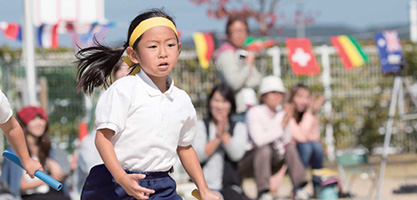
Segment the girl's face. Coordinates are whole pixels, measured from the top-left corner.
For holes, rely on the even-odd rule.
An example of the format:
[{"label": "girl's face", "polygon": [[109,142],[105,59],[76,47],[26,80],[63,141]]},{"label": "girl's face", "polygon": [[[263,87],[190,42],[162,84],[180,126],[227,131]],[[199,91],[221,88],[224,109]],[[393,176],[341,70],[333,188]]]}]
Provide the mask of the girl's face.
[{"label": "girl's face", "polygon": [[227,99],[223,97],[219,91],[216,91],[210,101],[210,106],[211,110],[210,111],[213,117],[218,121],[222,118],[227,118],[231,110],[231,104]]},{"label": "girl's face", "polygon": [[311,100],[310,96],[310,92],[309,90],[304,88],[301,88],[297,90],[293,98],[294,105],[297,112],[304,112],[307,108],[309,105]]},{"label": "girl's face", "polygon": [[247,28],[244,22],[240,21],[234,21],[228,28],[228,39],[231,43],[231,44],[237,48],[241,48],[243,45],[246,39],[248,34],[247,32]]},{"label": "girl's face", "polygon": [[263,103],[267,105],[269,109],[275,110],[277,106],[281,104],[283,100],[283,94],[279,92],[270,92],[263,95],[262,94],[262,99]]},{"label": "girl's face", "polygon": [[41,137],[44,133],[46,128],[47,122],[47,121],[42,118],[38,116],[37,116],[28,123],[27,126],[28,131],[34,136],[37,137]]},{"label": "girl's face", "polygon": [[[150,29],[144,32],[141,39],[138,43],[137,50],[134,54],[134,59],[139,63],[141,67],[152,80],[155,81],[155,79],[162,78],[165,80],[166,77],[176,64],[180,52],[181,44],[177,40],[175,33],[171,28],[163,26],[158,26]],[[131,61],[135,62],[135,60]]]}]

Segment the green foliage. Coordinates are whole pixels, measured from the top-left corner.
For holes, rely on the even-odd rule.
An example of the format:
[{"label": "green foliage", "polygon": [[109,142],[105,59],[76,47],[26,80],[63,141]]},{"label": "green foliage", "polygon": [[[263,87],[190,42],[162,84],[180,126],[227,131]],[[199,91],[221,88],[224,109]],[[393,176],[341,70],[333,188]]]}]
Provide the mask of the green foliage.
[{"label": "green foliage", "polygon": [[48,85],[48,108],[50,120],[50,131],[51,135],[61,136],[66,135],[69,137],[73,137],[78,135],[78,124],[84,112],[83,97],[81,93],[77,93],[75,85],[76,85],[76,77],[75,79],[76,69],[74,66],[69,66],[65,67],[39,67],[37,72],[39,77],[46,77]]},{"label": "green foliage", "polygon": [[11,49],[10,47],[6,45],[2,45],[0,48],[0,58],[1,62],[8,64],[12,63],[18,60],[19,60],[20,57],[22,52],[21,51],[20,49],[18,50]]},{"label": "green foliage", "polygon": [[404,55],[406,63],[404,67],[403,74],[406,76],[411,76],[416,77],[417,75],[417,45],[410,43],[411,44],[406,44],[405,48],[410,49],[409,51],[404,51]]},{"label": "green foliage", "polygon": [[358,135],[358,144],[370,150],[377,146],[380,146],[384,140],[384,136],[379,133],[379,130],[383,127],[385,123],[388,119],[388,113],[387,108],[381,108],[381,100],[378,95],[373,98],[374,102],[369,108],[365,109],[366,111],[364,115],[364,124],[360,131]]}]

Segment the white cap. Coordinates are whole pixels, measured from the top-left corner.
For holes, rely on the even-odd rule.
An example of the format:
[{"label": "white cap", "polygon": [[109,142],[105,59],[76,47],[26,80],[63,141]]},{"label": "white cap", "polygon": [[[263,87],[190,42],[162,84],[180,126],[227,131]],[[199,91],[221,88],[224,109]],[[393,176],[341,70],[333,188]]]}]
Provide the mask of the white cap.
[{"label": "white cap", "polygon": [[286,88],[285,88],[283,83],[281,79],[275,76],[267,76],[262,79],[259,88],[259,95],[261,96],[264,94],[271,92],[279,92],[284,93],[286,92]]}]

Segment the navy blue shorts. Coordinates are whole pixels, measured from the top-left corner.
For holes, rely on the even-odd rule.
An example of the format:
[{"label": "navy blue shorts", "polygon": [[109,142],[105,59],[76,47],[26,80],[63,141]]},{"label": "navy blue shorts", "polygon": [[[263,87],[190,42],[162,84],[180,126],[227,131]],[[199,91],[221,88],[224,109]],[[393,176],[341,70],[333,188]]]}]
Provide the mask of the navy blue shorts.
[{"label": "navy blue shorts", "polygon": [[[128,195],[125,191],[115,180],[104,164],[95,166],[91,169],[83,187],[81,196],[81,200],[135,200],[135,198]],[[176,193],[176,184],[174,180],[169,176],[168,172],[145,172],[140,174],[146,174],[146,178],[138,180],[139,184],[143,187],[155,190],[155,193],[150,195],[149,198],[151,200],[179,200],[183,199]],[[135,172],[124,170],[128,173],[138,173],[140,172]]]}]

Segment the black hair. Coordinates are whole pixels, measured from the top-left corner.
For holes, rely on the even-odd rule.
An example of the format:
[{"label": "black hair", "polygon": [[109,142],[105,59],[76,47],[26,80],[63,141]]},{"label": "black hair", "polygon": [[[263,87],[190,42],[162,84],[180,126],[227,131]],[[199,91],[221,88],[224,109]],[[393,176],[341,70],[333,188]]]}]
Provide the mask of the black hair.
[{"label": "black hair", "polygon": [[[172,17],[167,14],[161,9],[152,9],[139,15],[131,21],[128,31],[126,43],[121,47],[110,47],[100,44],[94,36],[94,42],[96,46],[89,47],[80,49],[75,55],[77,59],[76,63],[78,71],[77,74],[77,89],[82,91],[87,94],[91,94],[95,88],[103,85],[106,89],[110,84],[108,78],[112,73],[114,66],[118,63],[124,52],[128,46],[130,37],[135,28],[143,21],[150,18],[155,17],[162,17],[166,18],[175,23]],[[132,47],[135,49],[138,43],[142,38],[141,35],[134,43]],[[134,70],[136,66],[135,66],[131,69]]]},{"label": "black hair", "polygon": [[223,83],[220,83],[213,88],[209,96],[207,104],[208,104],[207,109],[208,107],[208,119],[210,120],[214,120],[214,119],[211,113],[211,109],[210,102],[213,97],[215,92],[218,91],[231,105],[231,109],[228,115],[229,121],[231,120],[231,116],[235,113],[236,109],[235,96],[235,94],[232,88],[229,86]]},{"label": "black hair", "polygon": [[249,28],[247,20],[247,17],[243,16],[245,15],[240,14],[237,14],[233,15],[229,16],[229,17],[226,24],[226,29],[225,29],[227,37],[231,36],[229,35],[231,34],[229,29],[231,25],[237,21],[239,21],[245,24],[247,33],[249,34]]},{"label": "black hair", "polygon": [[[23,134],[24,132],[26,142],[28,142],[27,140],[27,136],[29,135],[33,136],[36,140],[35,141],[36,146],[39,148],[37,154],[40,163],[45,170],[47,170],[46,160],[50,157],[51,145],[51,140],[49,132],[49,123],[47,120],[43,134],[41,136],[37,137],[31,132],[29,131],[28,126],[18,115],[16,118],[22,128]],[[28,152],[31,157],[35,154],[27,145]],[[45,120],[42,115],[37,115],[33,118],[29,122],[33,120],[37,117],[39,117]]]}]

